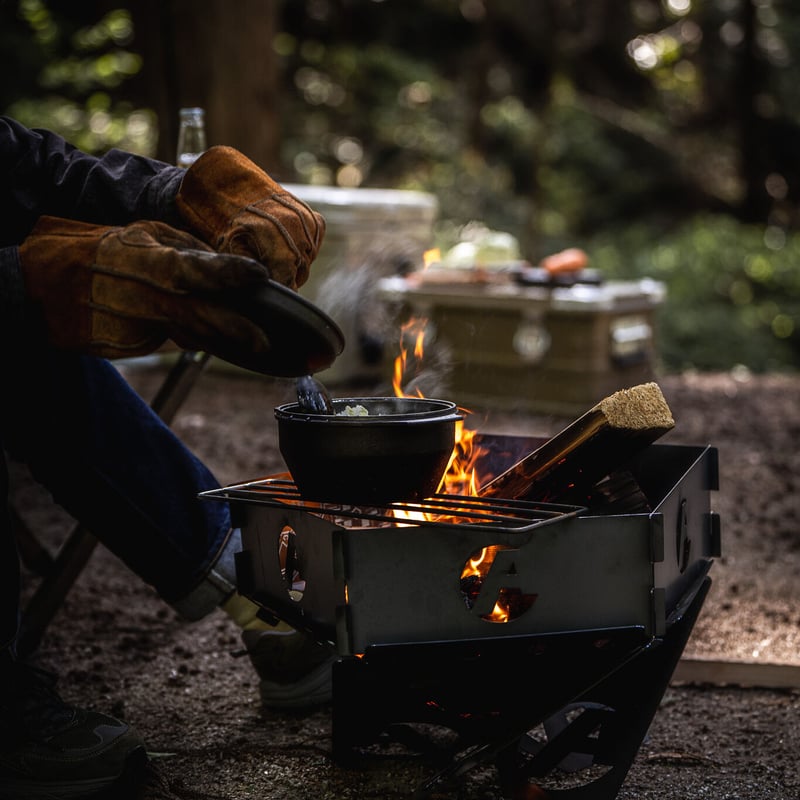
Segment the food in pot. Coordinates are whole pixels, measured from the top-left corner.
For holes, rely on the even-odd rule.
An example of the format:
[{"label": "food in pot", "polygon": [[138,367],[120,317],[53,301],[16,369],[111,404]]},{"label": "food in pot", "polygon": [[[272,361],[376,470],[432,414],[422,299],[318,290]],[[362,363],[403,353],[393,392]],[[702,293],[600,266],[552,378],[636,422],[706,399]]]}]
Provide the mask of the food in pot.
[{"label": "food in pot", "polygon": [[343,410],[337,412],[337,416],[369,416],[369,412],[367,408],[360,404],[352,406],[347,404]]}]

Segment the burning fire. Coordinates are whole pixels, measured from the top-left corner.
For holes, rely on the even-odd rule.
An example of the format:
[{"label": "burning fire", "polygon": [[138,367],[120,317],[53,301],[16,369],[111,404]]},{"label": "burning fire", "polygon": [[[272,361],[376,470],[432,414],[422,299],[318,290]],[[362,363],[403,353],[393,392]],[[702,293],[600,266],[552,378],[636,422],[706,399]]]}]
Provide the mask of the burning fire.
[{"label": "burning fire", "polygon": [[[461,574],[461,588],[468,606],[472,606],[480,590],[483,580],[490,570],[498,549],[503,546],[492,546],[483,548],[474,556],[469,559]],[[494,622],[507,622],[510,617],[509,611],[501,605],[499,597],[491,613],[484,617]]]},{"label": "burning fire", "polygon": [[[509,546],[503,545],[491,545],[476,552],[465,564],[460,577],[460,588],[466,604],[470,610],[474,607],[483,588],[484,582],[490,571],[499,552],[514,549]],[[516,619],[531,607],[537,598],[536,594],[525,594],[519,587],[511,585],[500,588],[491,611],[480,616],[483,620],[495,623],[505,623]]]},{"label": "burning fire", "polygon": [[[457,421],[454,448],[438,491],[445,494],[477,496],[481,483],[478,472],[477,463],[483,450],[472,442],[477,432],[466,428],[463,419]],[[394,362],[392,386],[396,397],[425,397],[417,385],[412,392],[407,393],[404,388],[404,379],[409,370],[412,356],[417,369],[423,360],[427,319],[415,316],[401,326],[400,351]],[[469,409],[459,408],[462,413],[469,414]],[[412,346],[408,347],[407,342],[413,342]]]},{"label": "burning fire", "polygon": [[[473,442],[477,431],[466,428],[463,419],[457,421],[454,448],[438,491],[445,494],[477,496],[482,481],[478,471],[478,462],[484,450]],[[400,352],[394,362],[392,386],[396,397],[425,397],[418,386],[409,394],[404,389],[406,374],[410,371],[412,356],[417,372],[423,360],[427,319],[413,317],[401,327]],[[464,568],[460,577],[461,590],[468,608],[472,608],[499,549],[506,549],[502,546],[494,545],[484,548],[470,558]],[[486,621],[504,623],[516,618],[519,614],[518,589],[502,589],[491,612],[482,616]],[[393,510],[394,516],[408,522],[423,522],[428,515],[421,512],[397,508]],[[438,251],[428,251],[425,255],[425,266],[439,259]],[[459,408],[465,415],[470,413],[467,409]]]},{"label": "burning fire", "polygon": [[427,269],[432,264],[441,262],[441,252],[440,248],[433,248],[426,251],[423,255],[423,262],[424,266],[423,269]]},{"label": "burning fire", "polygon": [[422,361],[424,353],[424,341],[427,319],[414,317],[402,325],[400,333],[400,352],[394,362],[392,386],[396,397],[424,397],[418,386],[413,393],[409,394],[404,391],[403,387],[405,374],[408,368],[409,352],[405,344],[407,339],[413,338],[414,342],[413,351],[414,358],[418,364]]}]

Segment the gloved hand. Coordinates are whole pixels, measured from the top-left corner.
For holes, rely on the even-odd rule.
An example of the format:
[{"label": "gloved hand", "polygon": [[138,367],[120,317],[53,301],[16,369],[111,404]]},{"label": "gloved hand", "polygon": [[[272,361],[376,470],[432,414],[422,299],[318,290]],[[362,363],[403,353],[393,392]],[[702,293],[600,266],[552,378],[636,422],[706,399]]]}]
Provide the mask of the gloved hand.
[{"label": "gloved hand", "polygon": [[214,252],[191,235],[160,222],[142,221],[123,227],[107,227],[43,216],[19,248],[23,279],[29,299],[43,321],[48,341],[56,347],[111,358],[149,354],[169,338],[185,349],[208,352],[241,365],[269,350],[270,344],[263,331],[224,303],[232,292],[246,293],[267,281],[267,268],[253,260]]},{"label": "gloved hand", "polygon": [[286,190],[244,155],[231,147],[217,146],[209,149],[187,170],[176,198],[177,211],[190,231],[219,252],[232,253],[256,259],[267,267],[273,280],[297,290],[308,279],[310,265],[318,253],[325,231],[324,218]]}]

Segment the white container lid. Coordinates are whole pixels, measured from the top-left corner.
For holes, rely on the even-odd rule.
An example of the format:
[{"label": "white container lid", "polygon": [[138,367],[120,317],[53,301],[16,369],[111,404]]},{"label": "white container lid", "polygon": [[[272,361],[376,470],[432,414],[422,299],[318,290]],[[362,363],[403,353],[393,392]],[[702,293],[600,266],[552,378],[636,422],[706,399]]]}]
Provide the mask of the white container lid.
[{"label": "white container lid", "polygon": [[406,219],[432,221],[436,218],[439,210],[439,203],[435,195],[419,191],[372,188],[349,188],[300,184],[282,184],[286,189],[318,211],[331,221],[351,222],[355,219],[366,220]]}]

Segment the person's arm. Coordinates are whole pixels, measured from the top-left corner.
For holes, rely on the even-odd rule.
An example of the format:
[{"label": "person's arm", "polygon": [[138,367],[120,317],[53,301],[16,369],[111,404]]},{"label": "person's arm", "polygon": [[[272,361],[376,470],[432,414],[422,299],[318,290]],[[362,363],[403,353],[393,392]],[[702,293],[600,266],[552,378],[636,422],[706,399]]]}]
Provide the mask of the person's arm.
[{"label": "person's arm", "polygon": [[[52,132],[28,129],[5,116],[0,119],[0,334],[11,334],[20,318],[43,318],[52,344],[114,358],[125,352],[144,352],[166,336],[187,347],[189,343],[238,364],[271,350],[262,330],[229,307],[226,292],[210,292],[210,288],[252,287],[271,278],[293,289],[305,282],[326,230],[323,218],[280,186],[250,160],[232,148],[214,147],[186,170],[115,149],[100,157],[85,154]],[[150,287],[160,286],[159,304],[152,295],[146,301],[124,286]],[[113,294],[113,332],[102,331],[109,291]],[[166,227],[143,231],[142,225],[167,222]],[[183,328],[173,330],[165,323],[180,320]],[[194,235],[188,245],[177,228]],[[95,261],[114,250],[109,264]],[[209,325],[209,314],[228,321]],[[161,319],[152,318],[155,304],[161,308]],[[105,248],[107,242],[120,242],[121,248]],[[207,250],[219,252],[219,258],[208,258]],[[131,331],[132,319],[142,330]],[[38,308],[32,315],[26,301]],[[152,258],[141,260],[146,248]],[[180,246],[165,244],[179,238]]]},{"label": "person's arm", "polygon": [[0,199],[0,247],[22,243],[40,216],[47,215],[101,224],[118,225],[141,219],[171,221],[174,217],[174,199],[185,171],[156,160],[114,149],[99,157],[84,153],[56,134],[46,130],[30,129],[7,117],[0,117],[0,175],[2,179],[2,195]]},{"label": "person's arm", "polygon": [[158,161],[115,150],[99,158],[82,152],[51,131],[29,129],[12,119],[0,115],[0,335],[4,341],[13,341],[22,327],[26,309],[26,289],[21,275],[18,247],[28,235],[39,218],[44,215],[60,216],[100,224],[122,224],[138,219],[172,220],[175,215],[173,202],[185,171]]},{"label": "person's arm", "polygon": [[0,248],[0,344],[0,349],[6,346],[17,347],[21,344],[19,339],[24,338],[23,329],[25,323],[26,301],[26,292],[20,268],[18,246]]}]

